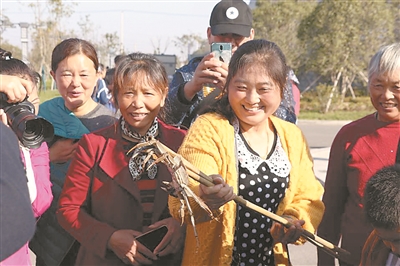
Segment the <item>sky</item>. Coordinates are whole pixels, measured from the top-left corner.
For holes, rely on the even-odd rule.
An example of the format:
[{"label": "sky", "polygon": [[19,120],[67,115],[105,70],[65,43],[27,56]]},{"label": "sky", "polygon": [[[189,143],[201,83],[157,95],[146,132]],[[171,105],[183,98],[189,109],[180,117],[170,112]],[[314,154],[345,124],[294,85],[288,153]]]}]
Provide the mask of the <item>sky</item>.
[{"label": "sky", "polygon": [[[62,20],[62,26],[66,29],[72,29],[78,33],[76,37],[84,39],[93,38],[100,40],[106,33],[111,33],[116,32],[123,40],[125,51],[130,52],[138,51],[146,53],[152,53],[157,46],[166,54],[179,54],[180,51],[172,41],[185,34],[197,34],[206,39],[206,30],[209,24],[209,17],[213,7],[220,0],[183,0],[179,1],[169,0],[160,0],[156,1],[152,0],[143,1],[133,0],[125,0],[105,1],[100,0],[70,1],[64,0],[64,2],[75,3],[73,7],[74,12],[69,18]],[[26,22],[30,23],[34,23],[34,12],[28,5],[37,1],[13,0],[0,0],[0,8],[5,16],[6,16],[14,23]],[[20,41],[21,35],[19,25],[14,28],[7,28],[3,33],[3,38],[12,44],[21,47]],[[93,33],[85,35],[80,32],[79,21],[84,21],[87,14],[93,27]],[[29,41],[28,51],[33,47]],[[40,1],[44,7],[45,1]]]}]

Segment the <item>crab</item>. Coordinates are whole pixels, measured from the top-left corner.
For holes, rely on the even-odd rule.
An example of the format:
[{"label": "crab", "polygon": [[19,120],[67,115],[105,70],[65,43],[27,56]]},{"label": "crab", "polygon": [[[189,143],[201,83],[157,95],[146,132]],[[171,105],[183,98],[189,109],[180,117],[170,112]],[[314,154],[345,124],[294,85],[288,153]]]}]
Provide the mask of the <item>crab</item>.
[{"label": "crab", "polygon": [[172,181],[168,182],[164,181],[163,183],[165,187],[161,188],[171,195],[178,198],[181,204],[179,212],[181,219],[181,226],[184,222],[185,210],[187,210],[189,215],[191,224],[192,224],[197,243],[199,245],[198,235],[196,229],[195,220],[192,209],[189,202],[189,197],[193,199],[202,209],[204,209],[211,219],[215,219],[213,213],[200,197],[199,197],[189,188],[189,179],[188,170],[183,162],[183,158],[169,149],[169,148],[162,144],[156,139],[152,138],[146,142],[140,143],[135,146],[126,153],[129,154],[133,152],[132,158],[144,153],[146,156],[143,163],[143,168],[152,157],[154,160],[147,168],[147,169],[158,163],[164,163],[169,168],[172,175]]}]

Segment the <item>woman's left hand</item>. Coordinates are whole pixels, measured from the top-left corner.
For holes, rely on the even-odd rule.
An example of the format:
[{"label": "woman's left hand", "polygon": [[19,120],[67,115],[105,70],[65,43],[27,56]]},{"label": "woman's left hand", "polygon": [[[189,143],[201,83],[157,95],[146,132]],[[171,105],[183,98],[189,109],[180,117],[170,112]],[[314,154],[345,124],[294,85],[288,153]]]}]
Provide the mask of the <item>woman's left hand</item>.
[{"label": "woman's left hand", "polygon": [[186,226],[182,225],[178,221],[171,217],[159,221],[149,226],[149,229],[155,229],[163,225],[167,226],[168,230],[167,234],[164,237],[160,243],[155,249],[153,253],[160,257],[165,256],[172,253],[175,253],[182,249],[185,237]]},{"label": "woman's left hand", "polygon": [[287,228],[283,225],[277,222],[274,222],[271,228],[271,235],[276,243],[277,243],[281,242],[284,246],[285,245],[289,243],[295,243],[300,237],[304,230],[302,227],[305,223],[305,221],[303,220],[298,220],[290,216],[282,216],[286,219],[293,225],[288,228]]}]

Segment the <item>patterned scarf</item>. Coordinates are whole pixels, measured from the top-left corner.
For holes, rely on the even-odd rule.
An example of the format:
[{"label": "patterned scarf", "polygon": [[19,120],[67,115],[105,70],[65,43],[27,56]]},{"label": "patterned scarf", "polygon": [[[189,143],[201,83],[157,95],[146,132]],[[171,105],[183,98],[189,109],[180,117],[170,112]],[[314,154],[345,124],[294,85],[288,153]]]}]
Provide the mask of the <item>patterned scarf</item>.
[{"label": "patterned scarf", "polygon": [[[142,174],[147,170],[147,174],[149,179],[154,179],[157,173],[157,167],[158,166],[154,165],[149,168],[149,166],[155,161],[150,157],[144,166],[144,161],[146,158],[146,154],[140,154],[133,157],[134,153],[133,154],[129,161],[129,169],[133,179],[135,181],[140,179]],[[144,136],[142,136],[138,133],[134,131],[131,131],[126,122],[122,116],[121,121],[121,128],[124,135],[130,138],[135,140],[139,143],[147,142],[149,140],[156,137],[159,133],[158,128],[158,119],[156,118],[151,126]]]}]

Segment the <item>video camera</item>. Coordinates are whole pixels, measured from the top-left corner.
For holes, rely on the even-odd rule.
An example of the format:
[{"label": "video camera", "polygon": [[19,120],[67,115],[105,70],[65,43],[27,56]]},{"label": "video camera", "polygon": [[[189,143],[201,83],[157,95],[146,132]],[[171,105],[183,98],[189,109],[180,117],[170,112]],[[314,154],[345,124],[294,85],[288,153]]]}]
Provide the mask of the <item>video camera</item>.
[{"label": "video camera", "polygon": [[54,136],[54,128],[52,124],[43,118],[35,116],[35,109],[32,103],[31,103],[25,99],[24,101],[17,103],[8,103],[6,94],[0,92],[0,109],[3,109],[7,116],[8,123],[12,130],[14,131],[18,138],[24,146],[33,149],[39,148],[43,141],[49,142]]}]

